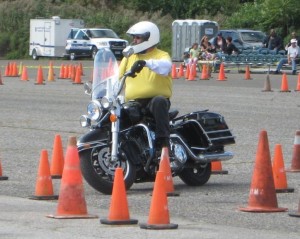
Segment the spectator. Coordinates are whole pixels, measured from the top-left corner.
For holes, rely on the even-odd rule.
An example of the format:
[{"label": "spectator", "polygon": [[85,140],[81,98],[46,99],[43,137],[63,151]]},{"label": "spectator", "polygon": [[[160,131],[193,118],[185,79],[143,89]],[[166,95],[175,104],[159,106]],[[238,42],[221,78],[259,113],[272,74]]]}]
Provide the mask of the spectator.
[{"label": "spectator", "polygon": [[[298,47],[299,46],[299,42],[300,38],[298,37],[297,36],[295,32],[292,32],[291,35],[291,39],[296,39],[297,43]],[[291,43],[290,41],[285,47],[286,52],[288,48],[291,44]]]},{"label": "spectator", "polygon": [[232,37],[228,36],[226,40],[226,42],[227,46],[225,52],[223,52],[229,55],[232,55],[234,53],[239,54],[240,52],[238,48],[232,43]]},{"label": "spectator", "polygon": [[214,59],[215,55],[214,53],[216,53],[216,52],[212,45],[208,40],[208,38],[205,34],[201,40],[200,44],[201,52],[201,58],[206,60],[210,60]]},{"label": "spectator", "polygon": [[213,45],[216,50],[216,51],[220,51],[225,52],[226,48],[226,40],[222,37],[222,33],[220,32],[214,40],[213,43]]},{"label": "spectator", "polygon": [[188,63],[189,65],[190,57],[189,51],[191,49],[187,48],[188,50],[185,50],[182,57],[183,58],[183,62],[182,63],[183,67],[186,67],[187,65]]},{"label": "spectator", "polygon": [[300,54],[299,50],[299,46],[297,46],[297,40],[295,39],[291,39],[291,46],[288,47],[287,58],[282,58],[278,64],[275,72],[273,73],[278,74],[279,74],[280,69],[282,68],[283,64],[287,64],[287,63],[292,65],[292,74],[295,75],[296,73],[296,59],[299,55]]},{"label": "spectator", "polygon": [[197,64],[198,59],[200,54],[199,44],[198,43],[194,43],[192,46],[191,50],[190,51],[190,64]]},{"label": "spectator", "polygon": [[270,34],[265,38],[263,43],[265,47],[269,49],[270,50],[275,50],[276,53],[283,48],[283,45],[281,37],[277,35],[274,29],[271,29]]}]

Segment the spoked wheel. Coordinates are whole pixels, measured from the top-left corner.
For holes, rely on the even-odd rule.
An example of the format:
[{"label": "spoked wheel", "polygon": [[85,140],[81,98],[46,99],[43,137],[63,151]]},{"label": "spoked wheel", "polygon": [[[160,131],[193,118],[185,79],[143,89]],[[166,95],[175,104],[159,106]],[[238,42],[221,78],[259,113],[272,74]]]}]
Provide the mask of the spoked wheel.
[{"label": "spoked wheel", "polygon": [[119,159],[115,162],[112,163],[110,159],[110,148],[107,146],[93,148],[79,153],[82,172],[85,179],[89,184],[91,186],[96,189],[96,190],[105,194],[112,194],[113,183],[115,170],[118,166],[123,169],[125,186],[127,190],[133,185],[136,174],[135,166],[127,158],[125,150],[120,153]]},{"label": "spoked wheel", "polygon": [[190,186],[201,186],[207,183],[211,175],[211,163],[207,163],[209,164],[201,165],[199,167],[191,168],[186,168],[181,171],[179,175],[179,176],[184,183]]}]

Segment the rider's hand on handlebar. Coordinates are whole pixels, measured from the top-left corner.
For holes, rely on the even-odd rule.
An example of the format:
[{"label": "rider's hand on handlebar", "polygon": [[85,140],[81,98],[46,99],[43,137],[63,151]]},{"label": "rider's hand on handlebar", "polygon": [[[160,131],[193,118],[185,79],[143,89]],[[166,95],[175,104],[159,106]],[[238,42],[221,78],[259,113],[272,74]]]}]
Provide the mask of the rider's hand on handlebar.
[{"label": "rider's hand on handlebar", "polygon": [[137,61],[132,65],[131,70],[131,74],[128,76],[134,77],[137,75],[134,73],[138,73],[142,70],[146,63],[144,60],[139,60]]}]

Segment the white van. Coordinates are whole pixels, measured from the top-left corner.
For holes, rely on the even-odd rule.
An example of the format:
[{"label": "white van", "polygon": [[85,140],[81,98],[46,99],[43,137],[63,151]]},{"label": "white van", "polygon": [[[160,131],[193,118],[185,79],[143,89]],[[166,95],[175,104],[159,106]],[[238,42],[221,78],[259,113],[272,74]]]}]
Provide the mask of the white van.
[{"label": "white van", "polygon": [[34,60],[38,60],[40,56],[41,57],[64,57],[65,53],[65,46],[68,35],[71,29],[76,27],[80,28],[84,27],[84,21],[80,19],[62,19],[58,16],[54,16],[50,19],[30,19],[30,29],[29,50],[29,54]]},{"label": "white van", "polygon": [[68,38],[66,42],[66,48],[65,46],[66,55],[70,60],[74,60],[80,57],[90,57],[94,58],[98,50],[99,49],[105,47],[109,47],[117,59],[122,59],[123,55],[122,54],[123,49],[128,45],[128,41],[119,38],[117,34],[113,30],[105,28],[87,28],[83,29],[73,28],[70,32]]}]

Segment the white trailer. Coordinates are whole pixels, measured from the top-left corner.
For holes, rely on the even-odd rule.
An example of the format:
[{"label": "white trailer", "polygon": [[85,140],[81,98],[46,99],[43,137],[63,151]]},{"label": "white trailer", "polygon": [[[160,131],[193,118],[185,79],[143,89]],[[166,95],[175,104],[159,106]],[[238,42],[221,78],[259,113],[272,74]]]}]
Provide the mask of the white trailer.
[{"label": "white trailer", "polygon": [[182,61],[182,57],[185,49],[192,46],[192,44],[196,42],[200,44],[201,39],[205,35],[207,35],[209,39],[215,36],[219,29],[218,23],[214,21],[206,20],[196,20],[189,19],[185,20],[177,20],[173,21],[172,26],[172,61]]},{"label": "white trailer", "polygon": [[30,19],[30,32],[29,51],[29,55],[36,61],[40,56],[47,57],[65,57],[65,50],[66,42],[69,33],[72,28],[80,28],[84,27],[84,21],[80,19],[60,19],[60,17],[55,16],[50,19]]}]

